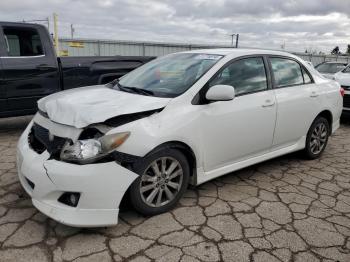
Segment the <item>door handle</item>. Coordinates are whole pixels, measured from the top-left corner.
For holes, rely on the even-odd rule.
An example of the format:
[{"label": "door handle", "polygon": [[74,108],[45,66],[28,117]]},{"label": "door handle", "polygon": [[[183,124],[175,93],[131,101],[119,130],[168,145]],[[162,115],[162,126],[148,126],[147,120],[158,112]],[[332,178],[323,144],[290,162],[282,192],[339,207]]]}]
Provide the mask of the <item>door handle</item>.
[{"label": "door handle", "polygon": [[269,99],[268,98],[262,106],[263,107],[269,107],[274,106],[275,102],[275,101]]},{"label": "door handle", "polygon": [[310,95],[310,97],[318,97],[318,93],[316,91],[312,91]]},{"label": "door handle", "polygon": [[45,64],[39,64],[41,65],[37,65],[36,68],[39,70],[47,70],[56,69],[56,67],[51,65]]}]

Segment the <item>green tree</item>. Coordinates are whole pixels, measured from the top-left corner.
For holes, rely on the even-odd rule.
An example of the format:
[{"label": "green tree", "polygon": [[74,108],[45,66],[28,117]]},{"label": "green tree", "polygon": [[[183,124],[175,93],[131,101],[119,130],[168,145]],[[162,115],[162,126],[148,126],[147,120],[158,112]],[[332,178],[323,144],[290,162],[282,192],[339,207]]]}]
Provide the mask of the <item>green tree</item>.
[{"label": "green tree", "polygon": [[350,55],[350,43],[349,45],[348,43],[347,48],[346,54],[349,55]]}]

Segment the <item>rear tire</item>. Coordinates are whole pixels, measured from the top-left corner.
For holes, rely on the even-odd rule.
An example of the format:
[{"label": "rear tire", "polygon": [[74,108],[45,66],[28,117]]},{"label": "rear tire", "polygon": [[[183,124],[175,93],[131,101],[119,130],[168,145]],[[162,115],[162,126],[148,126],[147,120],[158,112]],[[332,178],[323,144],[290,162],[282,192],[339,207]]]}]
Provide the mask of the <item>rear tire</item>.
[{"label": "rear tire", "polygon": [[326,147],[328,142],[328,138],[330,134],[330,125],[328,121],[323,117],[319,117],[314,120],[307,134],[305,148],[303,152],[306,158],[311,160],[319,158],[322,154]]},{"label": "rear tire", "polygon": [[190,170],[188,162],[185,156],[179,150],[168,148],[164,148],[152,153],[137,163],[134,167],[135,172],[139,174],[139,176],[133,183],[130,188],[130,199],[133,206],[138,212],[144,215],[154,215],[166,212],[173,208],[184,193],[187,188],[189,182]]}]

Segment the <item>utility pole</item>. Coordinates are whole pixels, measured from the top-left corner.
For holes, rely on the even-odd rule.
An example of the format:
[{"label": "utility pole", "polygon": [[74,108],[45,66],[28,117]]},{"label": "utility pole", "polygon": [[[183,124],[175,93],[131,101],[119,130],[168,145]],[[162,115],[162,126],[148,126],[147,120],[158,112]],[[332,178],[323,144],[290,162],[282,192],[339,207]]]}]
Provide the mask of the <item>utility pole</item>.
[{"label": "utility pole", "polygon": [[70,25],[71,33],[71,38],[73,39],[74,38],[75,28],[74,29],[73,24]]},{"label": "utility pole", "polygon": [[239,34],[232,34],[230,35],[231,37],[231,44],[233,47],[234,41],[234,36],[236,36],[235,47],[238,48],[238,46]]},{"label": "utility pole", "polygon": [[237,34],[233,34],[229,35],[231,36],[231,46],[233,46],[234,37],[233,39],[233,37]]},{"label": "utility pole", "polygon": [[46,17],[48,27],[48,31],[50,31],[50,21],[48,16],[47,19]]},{"label": "utility pole", "polygon": [[59,56],[59,48],[58,33],[58,28],[57,21],[58,17],[56,13],[53,13],[54,27],[54,41],[57,55]]}]

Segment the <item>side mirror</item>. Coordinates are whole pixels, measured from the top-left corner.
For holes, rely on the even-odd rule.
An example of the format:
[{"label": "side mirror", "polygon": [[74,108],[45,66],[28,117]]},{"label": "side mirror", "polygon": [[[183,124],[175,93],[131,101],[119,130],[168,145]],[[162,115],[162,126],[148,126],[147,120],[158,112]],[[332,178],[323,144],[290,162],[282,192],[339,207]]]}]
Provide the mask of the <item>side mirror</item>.
[{"label": "side mirror", "polygon": [[235,91],[233,86],[227,85],[215,85],[211,87],[210,87],[205,96],[207,100],[212,101],[226,101],[233,100],[235,96]]}]

